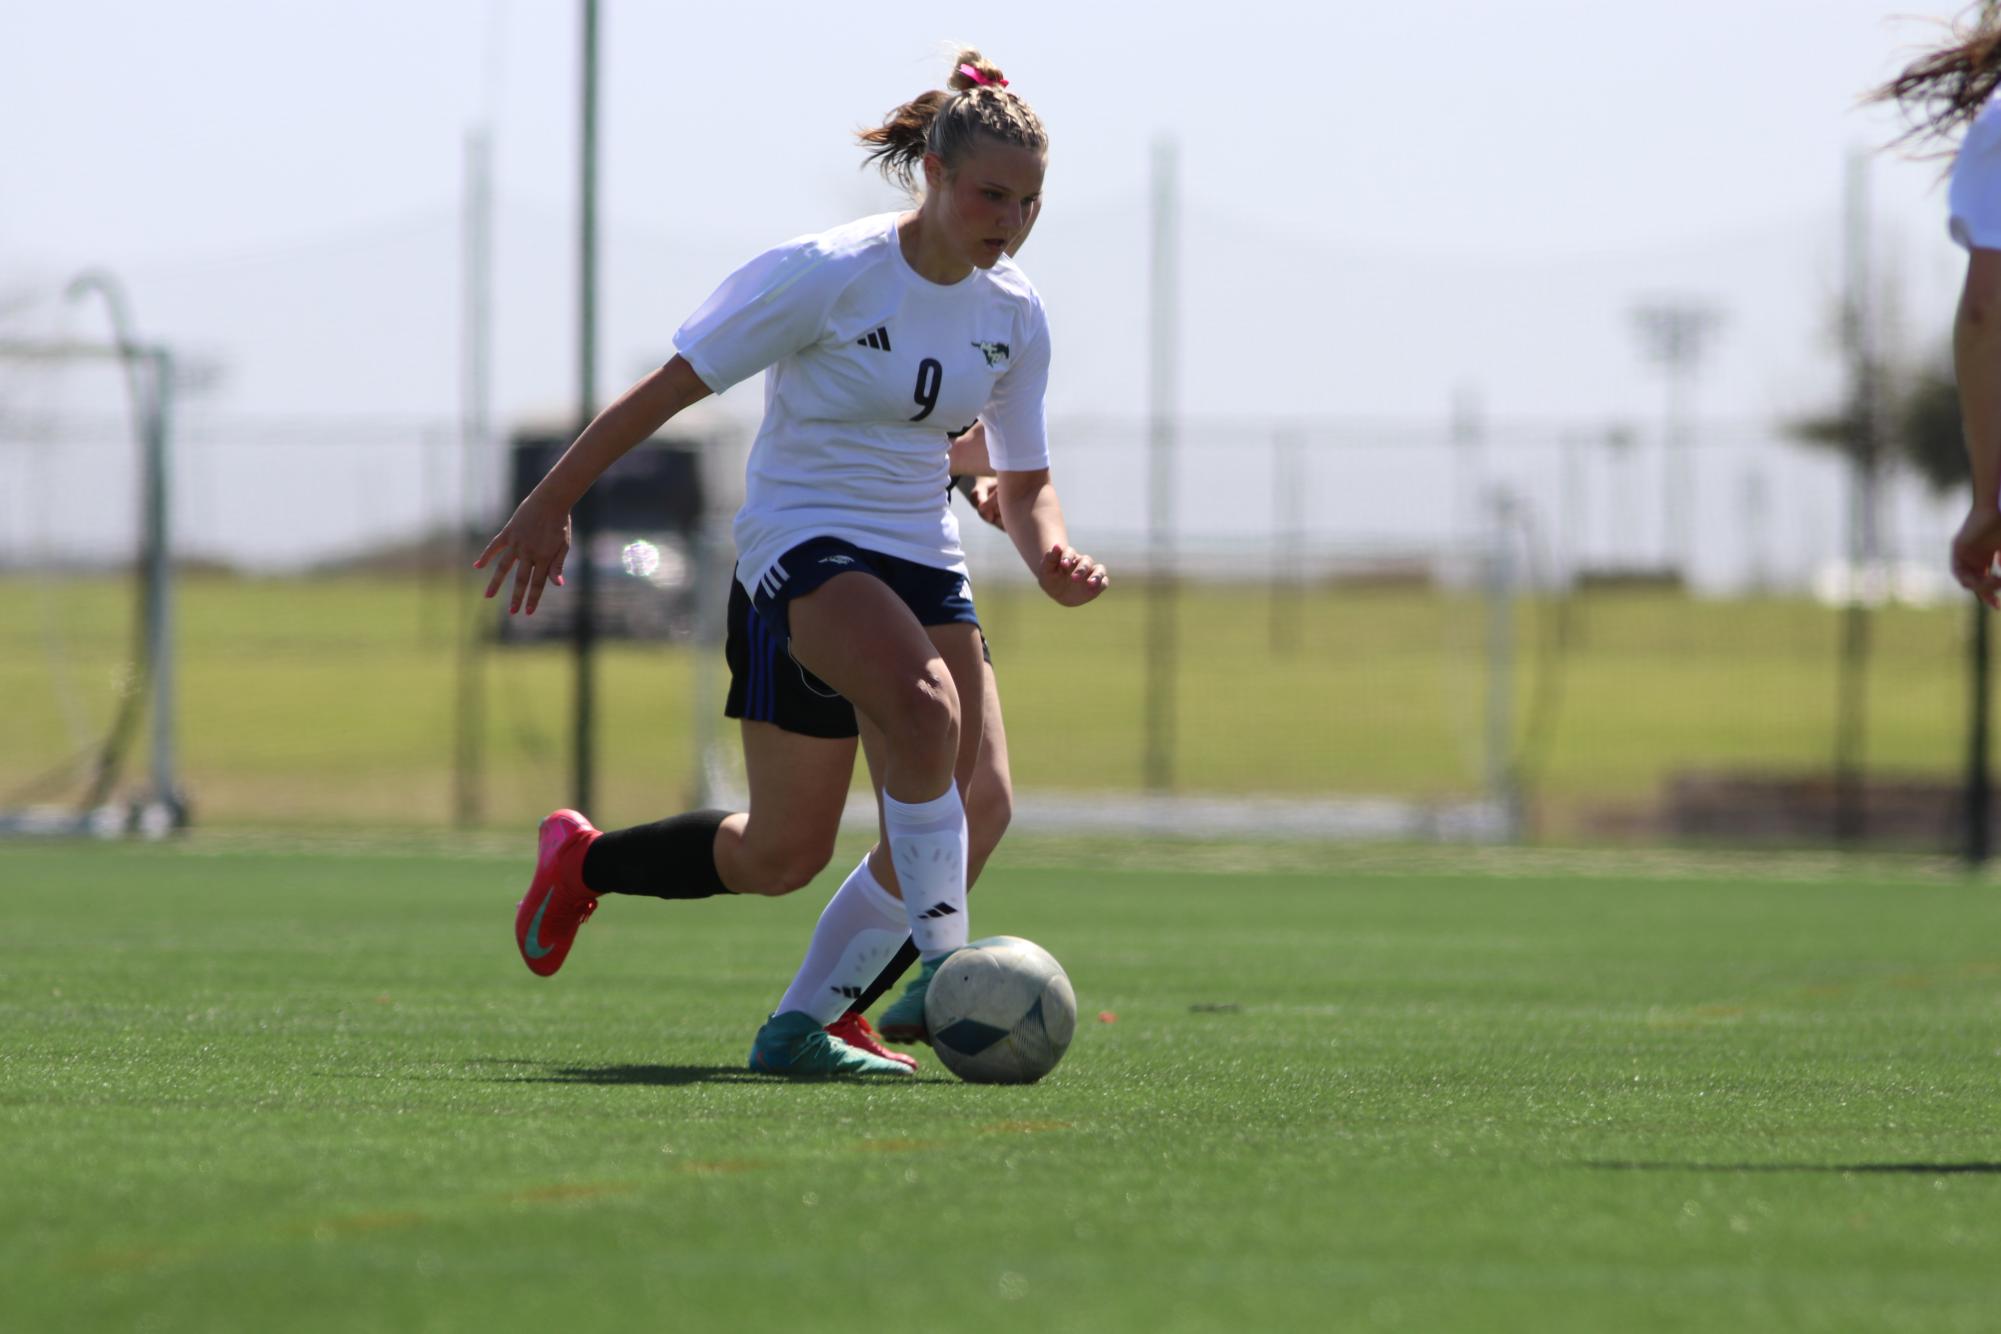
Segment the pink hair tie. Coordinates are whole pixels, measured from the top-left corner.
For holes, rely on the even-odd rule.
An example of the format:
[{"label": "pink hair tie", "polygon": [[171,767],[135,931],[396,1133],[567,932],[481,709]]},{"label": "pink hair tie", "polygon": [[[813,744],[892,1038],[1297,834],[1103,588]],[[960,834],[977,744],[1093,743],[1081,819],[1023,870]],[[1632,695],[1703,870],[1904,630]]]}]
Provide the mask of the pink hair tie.
[{"label": "pink hair tie", "polygon": [[1008,81],[1003,77],[995,77],[990,79],[970,63],[962,63],[958,68],[959,72],[971,79],[976,85],[983,86],[997,85],[1003,87],[1008,86]]}]

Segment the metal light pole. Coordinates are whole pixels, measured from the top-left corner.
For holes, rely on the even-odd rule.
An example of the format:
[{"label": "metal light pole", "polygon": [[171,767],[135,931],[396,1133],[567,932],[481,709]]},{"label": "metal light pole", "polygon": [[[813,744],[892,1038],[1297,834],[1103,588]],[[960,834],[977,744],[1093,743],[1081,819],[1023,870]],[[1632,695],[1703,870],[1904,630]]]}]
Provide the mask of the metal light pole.
[{"label": "metal light pole", "polygon": [[1842,843],[1859,842],[1865,833],[1864,779],[1868,664],[1871,646],[1871,613],[1867,604],[1877,555],[1876,522],[1880,451],[1878,376],[1871,292],[1867,157],[1858,152],[1849,159],[1846,187],[1846,293],[1842,323],[1849,375],[1849,577],[1837,668],[1834,836]]},{"label": "metal light pole", "polygon": [[1501,812],[1508,839],[1519,838],[1521,805],[1514,758],[1515,641],[1514,608],[1516,578],[1511,544],[1518,513],[1517,500],[1504,486],[1494,486],[1486,496],[1489,536],[1483,578],[1486,606],[1487,687],[1485,752],[1486,786],[1489,798]]},{"label": "metal light pole", "polygon": [[[577,433],[581,433],[595,415],[596,347],[598,90],[598,0],[583,0],[582,11],[578,368]],[[595,688],[596,577],[592,559],[596,505],[588,491],[573,512],[573,547],[567,569],[574,578],[576,605],[573,626],[574,688],[573,703],[574,805],[587,813],[593,806],[595,758],[594,737]]]},{"label": "metal light pole", "polygon": [[1664,564],[1685,577],[1692,552],[1692,485],[1690,457],[1691,409],[1694,378],[1709,339],[1721,323],[1720,313],[1696,299],[1675,297],[1642,303],[1632,311],[1645,355],[1665,369],[1666,395],[1663,435],[1663,547]]},{"label": "metal light pole", "polygon": [[1143,779],[1148,790],[1167,791],[1173,787],[1175,774],[1175,692],[1178,652],[1177,606],[1178,586],[1174,545],[1174,462],[1178,431],[1178,251],[1176,207],[1176,149],[1172,140],[1163,137],[1154,144],[1150,292],[1148,577],[1145,634],[1144,734]]},{"label": "metal light pole", "polygon": [[472,556],[471,525],[485,496],[485,463],[490,447],[491,279],[491,137],[483,126],[468,133],[465,150],[465,170],[462,338],[463,344],[460,446],[460,500],[454,535],[455,565],[459,572],[453,811],[457,826],[468,829],[481,822],[484,808],[485,690],[483,621],[473,579],[465,573]]},{"label": "metal light pole", "polygon": [[1300,649],[1303,635],[1304,589],[1306,578],[1306,544],[1304,432],[1298,427],[1288,427],[1275,432],[1272,442],[1274,492],[1273,497],[1273,562],[1268,635],[1270,648],[1275,655],[1290,654]]}]

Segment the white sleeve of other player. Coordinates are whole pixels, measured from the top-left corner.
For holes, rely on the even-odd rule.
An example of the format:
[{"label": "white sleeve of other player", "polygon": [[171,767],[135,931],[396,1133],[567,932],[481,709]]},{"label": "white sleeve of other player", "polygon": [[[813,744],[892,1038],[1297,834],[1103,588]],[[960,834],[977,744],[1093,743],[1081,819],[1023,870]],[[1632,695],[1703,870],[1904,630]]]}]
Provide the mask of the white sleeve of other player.
[{"label": "white sleeve of other player", "polygon": [[2001,98],[1987,102],[1968,129],[1954,164],[1949,191],[1950,231],[1953,240],[1967,249],[2001,249]]},{"label": "white sleeve of other player", "polygon": [[804,238],[765,252],[730,275],[674,335],[674,345],[709,389],[717,394],[811,344],[823,335],[826,319],[844,281],[844,268],[813,238]]},{"label": "white sleeve of other player", "polygon": [[1045,313],[1038,299],[1033,305],[1029,331],[1018,356],[1010,358],[1009,369],[997,379],[979,419],[985,424],[990,462],[999,471],[1032,471],[1049,467],[1045,404],[1050,357],[1050,335]]}]

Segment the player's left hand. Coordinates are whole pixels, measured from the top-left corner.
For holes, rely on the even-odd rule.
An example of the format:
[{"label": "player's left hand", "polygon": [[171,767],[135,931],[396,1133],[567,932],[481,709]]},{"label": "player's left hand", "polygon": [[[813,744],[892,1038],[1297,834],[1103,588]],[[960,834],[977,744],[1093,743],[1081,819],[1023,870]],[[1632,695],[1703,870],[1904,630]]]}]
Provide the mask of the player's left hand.
[{"label": "player's left hand", "polygon": [[987,448],[985,423],[977,418],[966,430],[950,440],[948,455],[949,472],[956,476],[972,476],[989,475],[994,472]]},{"label": "player's left hand", "polygon": [[997,476],[988,475],[975,478],[971,485],[969,498],[982,519],[995,528],[1004,530],[1005,526],[1001,513],[999,501],[999,485]]},{"label": "player's left hand", "polygon": [[1103,565],[1065,545],[1055,544],[1044,555],[1037,573],[1039,583],[1045,593],[1060,604],[1066,606],[1081,606],[1099,596],[1109,586],[1109,577]]}]

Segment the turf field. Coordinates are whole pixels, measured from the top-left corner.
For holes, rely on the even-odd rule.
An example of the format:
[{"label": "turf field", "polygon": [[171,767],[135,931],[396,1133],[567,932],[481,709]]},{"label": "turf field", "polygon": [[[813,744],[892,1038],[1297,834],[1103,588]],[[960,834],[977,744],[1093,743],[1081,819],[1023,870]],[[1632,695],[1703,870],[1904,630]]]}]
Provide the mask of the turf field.
[{"label": "turf field", "polygon": [[1034,936],[1069,965],[1085,1018],[1068,1060],[1039,1087],[956,1084],[931,1062],[915,1083],[794,1085],[741,1070],[749,1035],[791,968],[825,886],[777,902],[607,902],[559,978],[540,982],[518,964],[507,928],[524,865],[515,849],[205,836],[176,848],[0,846],[0,906],[9,947],[0,976],[0,1327],[9,1330],[1108,1330],[1985,1330],[2001,1310],[2001,895],[1923,863],[1013,844],[977,895],[979,927]]}]

